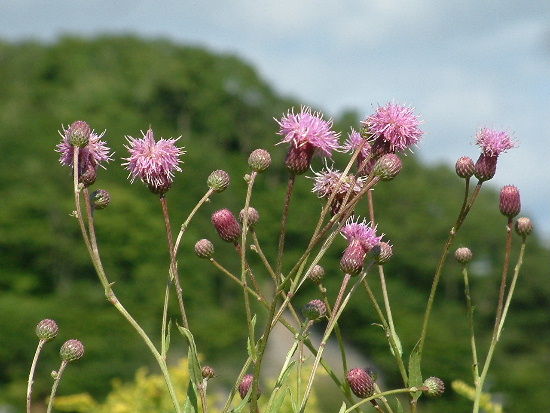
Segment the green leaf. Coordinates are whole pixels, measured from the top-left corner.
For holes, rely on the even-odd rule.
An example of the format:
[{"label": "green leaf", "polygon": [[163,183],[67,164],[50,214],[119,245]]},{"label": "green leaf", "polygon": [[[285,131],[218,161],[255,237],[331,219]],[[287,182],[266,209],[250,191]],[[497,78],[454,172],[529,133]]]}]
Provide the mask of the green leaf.
[{"label": "green leaf", "polygon": [[344,413],[346,410],[346,406],[345,402],[343,402],[341,407],[338,413]]},{"label": "green leaf", "polygon": [[278,413],[286,396],[291,391],[288,389],[284,390],[281,395],[279,395],[273,404],[267,407],[266,412],[267,413]]},{"label": "green leaf", "polygon": [[398,398],[396,398],[397,408],[397,413],[404,413],[403,408]]},{"label": "green leaf", "polygon": [[[396,334],[398,333],[393,333],[393,335],[392,335],[399,353],[399,357],[402,357],[403,351],[402,349],[402,345],[398,335]],[[394,354],[395,356],[393,347],[392,347],[390,343],[390,349],[392,353],[393,356]],[[388,332],[388,334],[391,334],[391,332]]]},{"label": "green leaf", "polygon": [[199,413],[198,400],[198,390],[195,384],[190,378],[187,390],[187,395],[183,411],[185,413]]},{"label": "green leaf", "polygon": [[[247,342],[247,351],[249,356],[253,362],[256,362],[257,358],[257,347],[256,345],[254,336],[250,337],[248,337]],[[251,321],[252,327],[252,334],[254,333],[256,322],[256,315],[254,315]]]},{"label": "green leaf", "polygon": [[192,382],[196,385],[202,382],[202,376],[200,363],[199,361],[196,347],[192,333],[187,329],[183,327],[178,326],[179,331],[184,335],[187,340],[189,345],[188,352],[188,358],[190,378]]},{"label": "green leaf", "polygon": [[[418,343],[413,350],[410,356],[409,361],[409,380],[408,387],[419,387],[423,385],[420,364],[420,356]],[[423,392],[419,391],[413,393],[414,401],[418,399]]]}]

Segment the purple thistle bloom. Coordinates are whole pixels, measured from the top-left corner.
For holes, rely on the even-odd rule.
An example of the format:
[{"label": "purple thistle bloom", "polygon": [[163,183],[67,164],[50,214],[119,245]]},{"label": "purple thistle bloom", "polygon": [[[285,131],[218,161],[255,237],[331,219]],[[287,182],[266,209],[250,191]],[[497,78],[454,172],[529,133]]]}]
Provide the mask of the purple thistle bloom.
[{"label": "purple thistle bloom", "polygon": [[[95,170],[103,162],[108,162],[112,160],[112,154],[109,154],[110,148],[107,147],[105,142],[101,140],[105,132],[105,131],[99,135],[92,131],[90,135],[88,145],[79,149],[79,169],[83,171],[87,170],[90,166]],[[74,148],[69,141],[69,130],[62,126],[63,130],[63,133],[59,132],[63,139],[62,142],[57,145],[56,151],[60,153],[61,155],[59,160],[61,164],[68,166],[73,166]]]},{"label": "purple thistle bloom", "polygon": [[[351,132],[348,134],[348,138],[342,146],[342,150],[347,153],[352,153],[356,151],[362,144],[364,140],[360,133],[356,131],[352,128]],[[370,153],[371,148],[369,143],[365,143],[361,150],[360,156],[364,159],[368,157]]]},{"label": "purple thistle bloom", "polygon": [[332,124],[332,120],[325,121],[319,112],[311,113],[311,108],[302,106],[300,114],[294,114],[293,110],[289,111],[287,115],[282,117],[280,121],[275,119],[280,126],[279,135],[284,136],[280,143],[287,142],[293,146],[298,148],[308,144],[314,147],[322,156],[331,157],[332,151],[339,148],[338,138],[340,134],[331,130]]},{"label": "purple thistle bloom", "polygon": [[418,143],[424,132],[419,129],[419,125],[422,123],[413,113],[412,108],[389,102],[386,106],[381,107],[379,106],[375,113],[362,122],[372,136],[375,146],[382,149],[380,153],[399,152],[409,148],[413,145]]},{"label": "purple thistle bloom", "polygon": [[146,133],[142,132],[143,138],[137,139],[130,136],[125,137],[128,141],[129,145],[124,145],[130,153],[130,158],[122,158],[129,161],[123,164],[130,171],[131,183],[138,177],[147,185],[152,192],[162,194],[166,192],[170,187],[173,181],[174,171],[182,171],[178,164],[182,162],[178,157],[186,153],[182,148],[178,148],[174,143],[181,138],[171,139],[162,139],[155,141],[153,132],[150,127]]},{"label": "purple thistle bloom", "polygon": [[509,134],[505,132],[486,128],[481,128],[476,137],[476,144],[481,148],[484,155],[491,157],[495,157],[506,151],[515,147],[516,146]]},{"label": "purple thistle bloom", "polygon": [[[363,186],[363,181],[361,178],[357,179],[352,175],[342,178],[342,173],[338,170],[327,167],[320,172],[316,172],[314,179],[315,183],[313,187],[312,192],[316,193],[319,198],[324,198],[329,197],[336,189],[338,194],[344,195],[350,191],[355,194],[359,193]],[[341,178],[343,182],[340,182]]]},{"label": "purple thistle bloom", "polygon": [[362,222],[354,222],[354,218],[350,217],[347,224],[341,229],[341,232],[348,242],[349,245],[358,241],[365,251],[365,252],[369,252],[372,248],[380,243],[382,236],[376,236],[376,228],[373,228],[363,220]]}]

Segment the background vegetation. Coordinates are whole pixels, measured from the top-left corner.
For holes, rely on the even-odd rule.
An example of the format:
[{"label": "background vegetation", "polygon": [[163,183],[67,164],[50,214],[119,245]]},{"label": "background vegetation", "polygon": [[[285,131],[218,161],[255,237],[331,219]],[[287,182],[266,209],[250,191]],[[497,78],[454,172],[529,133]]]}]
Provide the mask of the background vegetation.
[{"label": "background vegetation", "polygon": [[[276,95],[248,64],[233,56],[213,54],[203,49],[128,37],[108,37],[93,39],[64,38],[51,45],[32,42],[0,45],[0,403],[22,411],[28,370],[37,342],[33,329],[42,318],[55,318],[61,329],[55,348],[67,339],[78,338],[86,345],[86,356],[76,367],[68,369],[60,388],[61,395],[87,391],[100,401],[111,388],[111,379],[131,380],[140,366],[152,365],[152,358],[122,317],[107,304],[80,237],[76,222],[68,216],[72,209],[70,169],[60,166],[54,149],[60,138],[56,131],[78,119],[85,120],[99,132],[106,130],[105,138],[117,159],[99,172],[95,187],[110,191],[112,203],[96,220],[102,255],[120,299],[153,336],[158,330],[168,266],[168,256],[159,201],[141,184],[129,185],[119,159],[126,156],[124,135],[137,136],[151,124],[157,137],[178,137],[187,150],[184,166],[168,196],[174,228],[178,226],[206,190],[206,178],[213,169],[226,169],[233,179],[229,190],[219,195],[199,214],[184,238],[179,264],[190,322],[200,352],[228,384],[233,380],[233,368],[246,358],[245,329],[240,290],[191,251],[196,240],[207,237],[216,243],[216,260],[239,269],[230,247],[218,241],[209,220],[211,212],[226,206],[237,213],[243,205],[248,154],[257,147],[271,150],[274,165],[258,182],[253,204],[261,214],[260,236],[267,255],[274,256],[287,174],[282,166],[285,148],[275,147],[277,126],[273,119],[304,102]],[[375,199],[380,229],[393,244],[395,254],[386,271],[397,330],[407,354],[418,339],[422,315],[440,251],[460,206],[463,184],[447,166],[426,167],[410,154],[398,179],[376,187]],[[548,252],[534,235],[528,242],[527,254],[507,325],[497,351],[487,388],[504,404],[505,411],[549,411],[549,313]],[[476,260],[472,283],[480,340],[487,340],[493,325],[505,239],[505,219],[498,211],[498,193],[486,187],[454,246],[470,246]],[[450,260],[445,269],[424,351],[423,373],[441,377],[448,385],[454,379],[471,380],[467,321],[459,266]],[[375,366],[386,386],[399,386],[399,377],[370,303],[359,293],[341,321],[345,339]],[[311,192],[311,180],[299,178],[291,210],[286,262],[289,266],[305,245],[308,235],[305,231],[322,206]],[[59,366],[57,350],[45,351],[37,374],[35,398],[45,398],[51,384],[49,372]],[[470,404],[449,390],[442,400],[422,405],[426,411],[464,412]],[[321,263],[327,271],[326,285],[334,294],[343,279],[337,267],[341,252],[336,247]],[[351,126],[358,128],[360,115],[350,112],[335,118],[335,128],[345,135]],[[303,304],[318,295],[312,285],[294,299]],[[172,344],[175,359],[186,354],[182,339]],[[465,154],[476,158],[477,153],[456,153],[456,158]]]}]

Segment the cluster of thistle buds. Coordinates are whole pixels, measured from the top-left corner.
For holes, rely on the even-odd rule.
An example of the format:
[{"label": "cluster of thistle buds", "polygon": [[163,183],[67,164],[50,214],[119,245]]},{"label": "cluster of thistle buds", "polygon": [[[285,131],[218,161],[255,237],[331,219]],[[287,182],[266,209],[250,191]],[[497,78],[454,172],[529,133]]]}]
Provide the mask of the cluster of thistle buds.
[{"label": "cluster of thistle buds", "polygon": [[[51,319],[44,319],[37,324],[35,332],[39,339],[39,343],[35,355],[30,372],[27,393],[27,411],[30,411],[32,395],[32,390],[34,371],[40,354],[44,345],[52,341],[57,337],[59,329],[57,323]],[[56,371],[52,371],[52,377],[55,379],[50,398],[50,406],[48,411],[50,411],[58,384],[65,369],[68,363],[74,362],[82,358],[84,354],[84,346],[79,340],[71,339],[63,343],[60,349],[61,367]]]}]

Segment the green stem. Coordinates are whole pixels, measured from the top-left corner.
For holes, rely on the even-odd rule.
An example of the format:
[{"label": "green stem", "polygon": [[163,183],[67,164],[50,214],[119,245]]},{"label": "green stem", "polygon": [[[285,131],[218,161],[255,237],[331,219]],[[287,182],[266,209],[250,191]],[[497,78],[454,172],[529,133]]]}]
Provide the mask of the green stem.
[{"label": "green stem", "polygon": [[27,390],[27,399],[26,397],[27,405],[27,413],[31,413],[31,406],[32,388],[34,381],[34,374],[36,369],[36,365],[41,351],[43,347],[46,342],[45,340],[39,340],[39,342],[32,362],[29,374]]},{"label": "green stem", "polygon": [[46,413],[51,413],[53,406],[57,389],[58,388],[61,377],[68,363],[66,360],[63,360],[58,371],[55,375],[54,383],[53,383],[49,400]]},{"label": "green stem", "polygon": [[467,308],[469,324],[470,332],[470,337],[472,351],[472,355],[473,361],[472,368],[474,383],[478,383],[477,382],[479,375],[479,369],[476,343],[475,339],[474,320],[473,316],[474,308],[472,304],[470,292],[469,285],[468,273],[466,265],[463,265],[462,272],[464,280],[465,290],[465,295],[467,303]]}]

